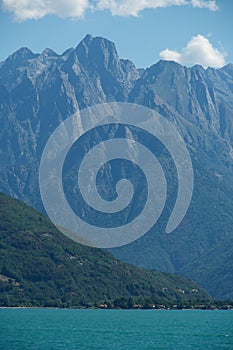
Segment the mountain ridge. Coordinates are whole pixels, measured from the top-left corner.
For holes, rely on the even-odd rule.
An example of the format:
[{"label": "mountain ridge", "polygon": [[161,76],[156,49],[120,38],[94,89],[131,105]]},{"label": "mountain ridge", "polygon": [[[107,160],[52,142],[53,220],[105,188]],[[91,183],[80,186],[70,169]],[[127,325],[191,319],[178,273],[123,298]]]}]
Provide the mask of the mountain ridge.
[{"label": "mountain ridge", "polygon": [[[0,64],[0,147],[1,151],[0,164],[0,190],[20,199],[42,211],[43,207],[39,194],[38,171],[41,154],[49,136],[62,121],[77,111],[97,104],[114,101],[136,103],[154,109],[171,122],[180,133],[186,143],[192,159],[195,175],[195,183],[193,197],[188,213],[182,223],[171,236],[166,236],[163,231],[165,216],[162,217],[155,228],[140,240],[130,245],[113,251],[116,257],[146,268],[156,268],[160,270],[181,273],[188,277],[197,276],[197,281],[207,288],[210,293],[217,297],[232,297],[233,281],[229,248],[232,236],[233,184],[232,178],[233,158],[233,65],[229,64],[220,69],[211,68],[205,69],[199,66],[188,68],[174,62],[160,61],[148,68],[139,72],[132,62],[120,59],[113,43],[106,39],[87,36],[76,48],[67,50],[62,54],[57,56],[34,54],[22,49],[21,56],[32,57],[28,61],[23,58],[15,62],[8,60]],[[213,272],[216,271],[216,281],[208,285],[207,276],[209,272],[205,268],[206,256],[211,256]],[[222,265],[216,266],[218,245],[226,250],[227,259],[222,255]],[[83,52],[84,64],[77,53],[77,48]],[[218,288],[224,279],[222,291]],[[95,41],[94,49],[89,50]],[[204,273],[198,273],[202,268]]]}]

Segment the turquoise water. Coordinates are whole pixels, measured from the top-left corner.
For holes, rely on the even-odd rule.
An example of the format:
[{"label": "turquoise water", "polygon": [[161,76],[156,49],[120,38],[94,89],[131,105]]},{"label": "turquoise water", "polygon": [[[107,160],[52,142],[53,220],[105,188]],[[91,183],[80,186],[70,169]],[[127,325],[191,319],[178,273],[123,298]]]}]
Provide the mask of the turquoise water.
[{"label": "turquoise water", "polygon": [[135,310],[71,310],[49,309],[0,309],[0,350],[7,350],[78,350],[95,350],[148,350],[158,349],[175,350],[233,350],[233,311],[191,311]]}]

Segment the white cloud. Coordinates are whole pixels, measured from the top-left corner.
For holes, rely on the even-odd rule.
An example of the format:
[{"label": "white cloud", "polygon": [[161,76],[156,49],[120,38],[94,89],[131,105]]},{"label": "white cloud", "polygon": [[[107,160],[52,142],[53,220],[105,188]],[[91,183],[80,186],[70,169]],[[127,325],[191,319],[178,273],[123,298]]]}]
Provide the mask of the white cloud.
[{"label": "white cloud", "polygon": [[156,0],[119,0],[121,1],[113,0],[99,0],[97,4],[97,8],[102,9],[106,9],[110,10],[113,15],[127,16],[131,15],[132,16],[137,16],[142,11],[146,9],[152,9],[169,7],[174,6],[181,6],[188,5],[194,7],[202,8],[206,8],[212,11],[217,11],[218,7],[215,0]]},{"label": "white cloud", "polygon": [[127,16],[131,15],[132,16],[136,16],[142,11],[145,9],[148,9],[163,8],[171,6],[176,6],[185,5],[186,1],[184,0],[123,0],[119,1],[115,0],[99,0],[97,6],[100,9],[107,9],[111,11],[112,15]]},{"label": "white cloud", "polygon": [[209,66],[212,67],[219,68],[225,65],[225,58],[226,54],[213,47],[208,38],[200,34],[193,37],[183,49],[179,52],[166,49],[160,52],[160,57],[165,60],[172,60],[180,63],[186,65],[190,66],[195,64],[199,64],[206,68]]},{"label": "white cloud", "polygon": [[216,11],[218,7],[215,0],[2,0],[3,8],[8,11],[12,12],[17,20],[21,21],[29,19],[39,19],[49,14],[53,14],[62,17],[70,17],[77,18],[82,17],[87,9],[92,9],[93,11],[102,10],[109,10],[113,15],[126,16],[137,16],[142,11],[146,9],[152,9],[169,7],[174,6],[190,6],[200,8],[206,8],[212,11]]},{"label": "white cloud", "polygon": [[78,17],[82,17],[85,12],[89,6],[89,0],[2,0],[3,8],[8,11],[12,12],[17,20],[22,21],[29,19],[39,19],[45,16],[50,14],[54,14],[60,17],[71,17],[75,18]]},{"label": "white cloud", "polygon": [[196,0],[192,0],[191,3],[192,1],[192,5],[193,7],[202,8],[206,8],[212,11],[217,11],[219,8],[217,4],[216,5],[216,1],[208,0],[210,1]]}]

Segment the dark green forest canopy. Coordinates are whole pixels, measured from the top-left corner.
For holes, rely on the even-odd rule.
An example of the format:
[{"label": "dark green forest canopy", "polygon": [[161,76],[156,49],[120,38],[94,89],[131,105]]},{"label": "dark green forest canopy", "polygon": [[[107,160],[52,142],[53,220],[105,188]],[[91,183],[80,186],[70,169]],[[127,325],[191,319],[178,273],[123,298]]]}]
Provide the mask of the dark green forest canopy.
[{"label": "dark green forest canopy", "polygon": [[107,303],[108,306],[123,307],[132,307],[136,304],[149,307],[153,305],[157,307],[162,304],[168,307],[177,304],[179,307],[212,302],[211,297],[196,284],[182,277],[166,273],[144,270],[122,262],[116,259],[109,253],[102,250],[80,245],[72,241],[58,231],[47,218],[22,202],[0,193],[0,306],[54,306],[63,307],[98,306],[102,303]]}]

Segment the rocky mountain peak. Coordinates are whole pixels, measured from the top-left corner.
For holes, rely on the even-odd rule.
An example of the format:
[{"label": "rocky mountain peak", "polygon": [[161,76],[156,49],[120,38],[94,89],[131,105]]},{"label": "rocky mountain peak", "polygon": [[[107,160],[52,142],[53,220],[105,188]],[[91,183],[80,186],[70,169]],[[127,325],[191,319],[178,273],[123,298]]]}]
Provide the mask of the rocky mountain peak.
[{"label": "rocky mountain peak", "polygon": [[76,48],[76,52],[80,62],[84,66],[92,66],[93,69],[98,68],[104,68],[108,70],[115,66],[119,61],[119,57],[114,43],[108,40],[101,37],[92,37],[89,33],[80,43]]},{"label": "rocky mountain peak", "polygon": [[56,57],[59,55],[51,49],[47,48],[42,52],[41,56],[46,57]]},{"label": "rocky mountain peak", "polygon": [[221,67],[221,71],[225,72],[232,76],[233,76],[233,64],[231,63],[228,64],[222,68]]},{"label": "rocky mountain peak", "polygon": [[[227,277],[228,271],[233,272],[232,263],[221,258],[223,254],[221,249],[232,246],[232,239],[228,241],[233,225],[232,219],[233,201],[232,173],[233,123],[233,65],[229,64],[221,69],[209,68],[205,70],[200,66],[188,68],[174,62],[162,60],[147,69],[137,70],[131,61],[120,59],[114,44],[106,39],[87,35],[75,49],[69,49],[59,56],[48,48],[38,55],[26,48],[20,49],[0,65],[0,148],[1,152],[0,163],[0,190],[24,200],[42,210],[38,181],[38,170],[41,154],[49,137],[59,124],[76,111],[101,103],[112,101],[126,101],[149,107],[157,111],[175,125],[190,149],[195,172],[195,191],[192,206],[183,224],[174,235],[164,238],[162,222],[156,231],[151,231],[151,235],[143,237],[143,242],[135,242],[135,246],[119,253],[119,257],[144,266],[178,272],[185,272],[189,277],[193,276],[217,296],[232,296],[232,273]],[[216,261],[215,276],[222,276],[219,281],[208,286],[205,281],[210,281],[206,261]],[[167,210],[175,199],[174,190],[170,195]],[[138,248],[141,243],[143,247],[143,257]],[[173,183],[173,178],[168,178],[168,184]],[[173,169],[167,171],[172,177]],[[205,252],[209,254],[204,261]],[[193,275],[193,266],[197,267]],[[198,271],[204,272],[201,277]]]},{"label": "rocky mountain peak", "polygon": [[34,53],[29,49],[27,47],[23,47],[21,48],[8,57],[7,61],[11,61],[18,62],[18,63],[26,61],[30,59],[32,59],[38,56],[38,55]]}]

